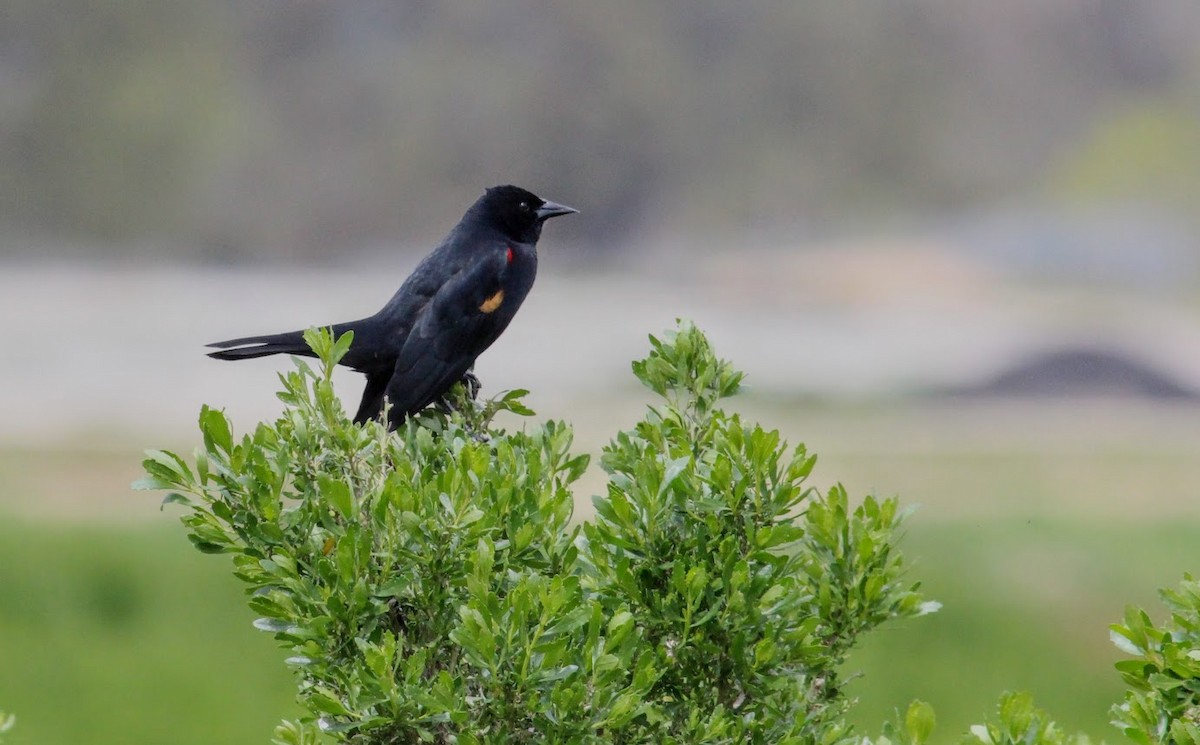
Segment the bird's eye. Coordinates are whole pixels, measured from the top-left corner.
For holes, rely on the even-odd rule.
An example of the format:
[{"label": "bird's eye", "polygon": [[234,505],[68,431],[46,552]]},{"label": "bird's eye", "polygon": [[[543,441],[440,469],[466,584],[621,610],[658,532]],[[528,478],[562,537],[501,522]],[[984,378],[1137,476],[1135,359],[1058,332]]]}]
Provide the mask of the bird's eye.
[{"label": "bird's eye", "polygon": [[520,211],[526,212],[530,211],[530,205],[528,201],[522,201],[519,205]]}]

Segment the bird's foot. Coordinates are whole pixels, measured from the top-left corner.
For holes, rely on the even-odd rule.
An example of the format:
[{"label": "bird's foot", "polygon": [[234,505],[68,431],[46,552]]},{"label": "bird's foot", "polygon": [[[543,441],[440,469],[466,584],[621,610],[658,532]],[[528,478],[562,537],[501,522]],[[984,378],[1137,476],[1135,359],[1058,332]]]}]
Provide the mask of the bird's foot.
[{"label": "bird's foot", "polygon": [[472,401],[477,400],[480,391],[482,387],[481,381],[473,372],[473,370],[468,370],[464,375],[461,380],[469,396]]},{"label": "bird's foot", "polygon": [[[445,415],[450,416],[457,413],[463,415],[468,432],[474,441],[482,443],[490,441],[490,436],[485,429],[477,429],[478,422],[474,422],[478,417],[483,407],[473,402],[474,395],[470,398],[447,395],[435,402],[435,407]],[[464,393],[473,394],[464,381]]]},{"label": "bird's foot", "polygon": [[482,386],[479,378],[469,369],[460,379],[465,397],[456,394],[453,388],[441,397],[435,404],[440,411],[446,414],[450,414],[474,405]]}]

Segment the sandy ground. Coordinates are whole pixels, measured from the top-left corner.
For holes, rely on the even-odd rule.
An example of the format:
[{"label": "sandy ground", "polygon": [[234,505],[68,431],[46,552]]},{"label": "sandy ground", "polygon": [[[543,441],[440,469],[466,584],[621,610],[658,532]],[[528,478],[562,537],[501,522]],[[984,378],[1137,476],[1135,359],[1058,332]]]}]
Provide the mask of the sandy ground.
[{"label": "sandy ground", "polygon": [[[693,319],[710,335],[719,352],[747,372],[749,385],[762,394],[854,399],[984,380],[1025,352],[1061,343],[1101,344],[1129,350],[1187,381],[1200,386],[1200,312],[1110,292],[1020,288],[930,250],[901,261],[859,253],[842,256],[810,252],[798,257],[764,254],[742,261],[718,255],[677,270],[670,263],[637,273],[556,273],[551,255],[535,289],[505,336],[478,361],[485,394],[519,386],[534,391],[531,401],[541,414],[569,419],[577,403],[637,388],[628,362],[646,352],[646,335],[668,329],[679,315]],[[92,268],[73,266],[0,265],[0,445],[32,445],[121,432],[161,439],[190,432],[201,402],[225,407],[238,422],[252,422],[278,412],[274,372],[291,364],[284,358],[231,364],[204,358],[204,342],[362,317],[376,310],[394,291],[412,263],[398,258],[390,271],[372,272],[360,266],[341,269]],[[337,380],[351,409],[361,390],[361,377],[349,372]]]}]

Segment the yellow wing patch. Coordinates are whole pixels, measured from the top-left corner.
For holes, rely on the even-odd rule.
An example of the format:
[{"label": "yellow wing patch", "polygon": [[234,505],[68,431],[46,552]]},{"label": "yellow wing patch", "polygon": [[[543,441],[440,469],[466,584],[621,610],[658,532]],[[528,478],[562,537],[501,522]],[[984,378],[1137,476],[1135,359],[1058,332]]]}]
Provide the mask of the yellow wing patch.
[{"label": "yellow wing patch", "polygon": [[504,298],[504,291],[501,289],[487,299],[479,306],[479,310],[486,314],[490,314],[496,310],[502,305]]}]

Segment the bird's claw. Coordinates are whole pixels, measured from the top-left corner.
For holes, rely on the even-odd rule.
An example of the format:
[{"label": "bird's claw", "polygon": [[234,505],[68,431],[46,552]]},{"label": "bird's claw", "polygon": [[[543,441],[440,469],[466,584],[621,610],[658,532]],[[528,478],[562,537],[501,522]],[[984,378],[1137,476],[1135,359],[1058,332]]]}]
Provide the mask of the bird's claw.
[{"label": "bird's claw", "polygon": [[[463,386],[468,398],[468,402],[473,402],[477,400],[482,386],[480,381],[473,371],[469,370],[458,380]],[[454,413],[457,409],[454,402],[454,397],[449,392],[442,396],[436,403],[437,408],[445,414]]]},{"label": "bird's claw", "polygon": [[480,391],[482,387],[481,382],[477,376],[469,369],[464,375],[461,380],[471,400],[477,400]]}]

